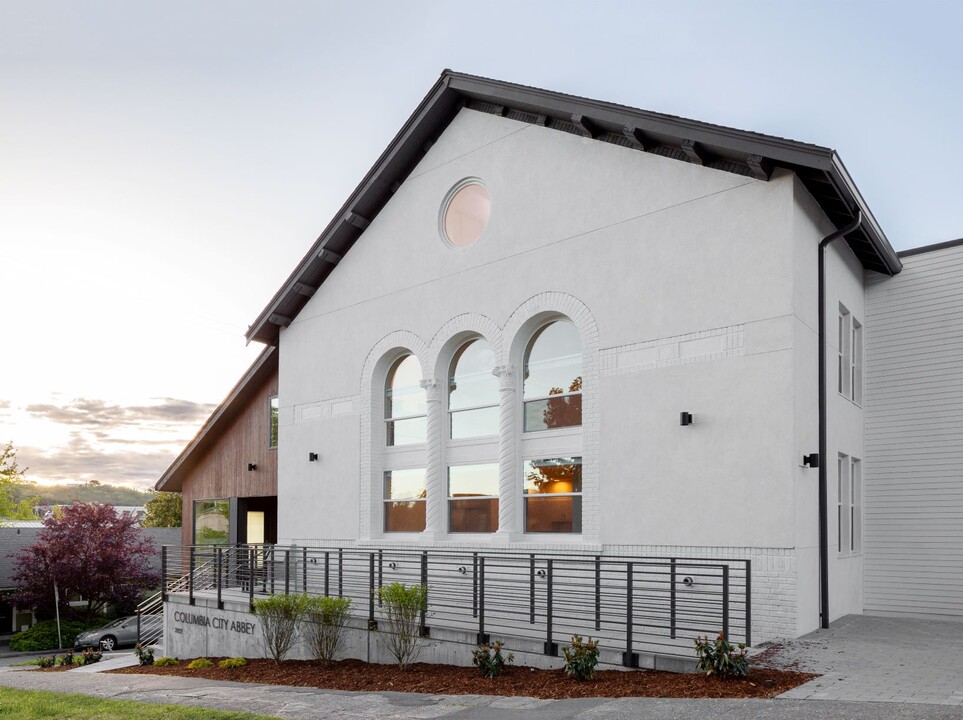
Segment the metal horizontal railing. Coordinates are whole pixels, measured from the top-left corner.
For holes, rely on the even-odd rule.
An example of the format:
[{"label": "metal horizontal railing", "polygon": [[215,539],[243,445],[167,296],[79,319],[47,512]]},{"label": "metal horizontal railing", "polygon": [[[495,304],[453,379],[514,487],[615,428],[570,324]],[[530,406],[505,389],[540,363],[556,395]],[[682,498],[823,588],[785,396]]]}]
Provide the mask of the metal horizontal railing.
[{"label": "metal horizontal railing", "polygon": [[137,608],[137,643],[145,648],[158,643],[163,639],[164,629],[163,617],[164,607],[163,602],[164,594],[162,590],[139,604]]},{"label": "metal horizontal railing", "polygon": [[192,605],[197,596],[212,597],[223,608],[224,597],[247,600],[252,606],[255,598],[281,593],[351,597],[354,614],[366,613],[368,622],[376,625],[380,614],[378,589],[392,582],[426,585],[429,598],[421,616],[422,633],[428,635],[433,627],[472,631],[480,642],[492,638],[523,638],[540,642],[546,654],[558,655],[558,643],[576,634],[598,638],[601,647],[621,652],[624,665],[635,666],[640,652],[690,655],[695,637],[723,632],[733,641],[751,643],[751,565],[749,560],[481,550],[430,550],[256,545],[163,547],[164,600],[169,593],[186,593]]}]

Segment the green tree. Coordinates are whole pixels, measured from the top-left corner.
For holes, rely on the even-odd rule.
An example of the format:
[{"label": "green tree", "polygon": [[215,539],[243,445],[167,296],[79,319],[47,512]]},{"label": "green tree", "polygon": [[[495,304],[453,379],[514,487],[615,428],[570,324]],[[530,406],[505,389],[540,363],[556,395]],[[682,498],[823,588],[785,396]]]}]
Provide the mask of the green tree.
[{"label": "green tree", "polygon": [[146,513],[141,523],[142,527],[182,527],[182,494],[177,492],[154,492],[152,498],[146,504]]},{"label": "green tree", "polygon": [[4,520],[25,520],[34,519],[33,508],[36,503],[36,498],[15,499],[12,490],[28,484],[24,477],[26,469],[21,469],[16,462],[16,451],[9,441],[0,451],[0,524]]}]

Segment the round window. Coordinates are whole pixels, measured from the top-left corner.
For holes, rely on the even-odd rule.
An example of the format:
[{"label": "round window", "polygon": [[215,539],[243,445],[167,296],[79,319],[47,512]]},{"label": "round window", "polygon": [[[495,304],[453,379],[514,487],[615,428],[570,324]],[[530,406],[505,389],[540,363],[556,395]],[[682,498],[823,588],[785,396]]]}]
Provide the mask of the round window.
[{"label": "round window", "polygon": [[484,186],[478,180],[470,179],[461,182],[450,191],[443,209],[442,220],[442,233],[447,242],[456,247],[468,246],[480,237],[486,227],[490,216],[491,204],[490,197]]}]

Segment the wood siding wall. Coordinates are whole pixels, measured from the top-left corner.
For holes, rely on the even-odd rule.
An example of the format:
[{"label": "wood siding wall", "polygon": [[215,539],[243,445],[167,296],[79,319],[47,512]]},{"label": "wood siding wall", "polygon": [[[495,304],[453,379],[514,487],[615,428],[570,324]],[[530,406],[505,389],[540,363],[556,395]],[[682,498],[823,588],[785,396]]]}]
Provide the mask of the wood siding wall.
[{"label": "wood siding wall", "polygon": [[963,617],[963,246],[904,257],[904,271],[892,279],[873,275],[867,285],[865,420],[866,424],[865,495],[865,611],[939,617]]},{"label": "wood siding wall", "polygon": [[[278,471],[277,449],[269,449],[269,434],[270,418],[269,399],[278,393],[278,375],[276,370],[262,384],[240,410],[218,433],[218,437],[194,468],[183,481],[183,544],[191,544],[193,502],[197,500],[236,497],[276,496]],[[256,463],[256,471],[246,470],[249,463]]]}]

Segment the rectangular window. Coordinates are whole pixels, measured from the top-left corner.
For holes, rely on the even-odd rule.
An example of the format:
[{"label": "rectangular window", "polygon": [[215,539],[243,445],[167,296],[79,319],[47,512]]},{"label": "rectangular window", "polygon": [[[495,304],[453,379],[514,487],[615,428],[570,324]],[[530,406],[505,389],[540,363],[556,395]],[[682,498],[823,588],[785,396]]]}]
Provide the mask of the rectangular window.
[{"label": "rectangular window", "polygon": [[498,434],[499,412],[498,406],[491,406],[450,411],[450,438],[454,440],[481,437],[494,436]]},{"label": "rectangular window", "polygon": [[582,457],[569,457],[530,460],[524,463],[524,504],[526,533],[580,533],[582,529],[581,495],[582,491]]},{"label": "rectangular window", "polygon": [[386,420],[386,445],[390,447],[417,444],[425,444],[427,440],[427,416],[390,420]]},{"label": "rectangular window", "polygon": [[840,394],[858,404],[862,402],[863,330],[863,326],[843,305],[839,305],[838,332],[838,380],[837,389]]},{"label": "rectangular window", "polygon": [[277,448],[278,444],[278,427],[279,401],[278,396],[270,397],[269,404],[269,448]]},{"label": "rectangular window", "polygon": [[852,318],[851,349],[851,382],[852,392],[851,397],[854,402],[861,404],[862,400],[862,325],[854,318]]},{"label": "rectangular window", "polygon": [[194,525],[194,545],[214,545],[227,544],[229,540],[230,516],[230,506],[228,500],[203,500],[194,502]]},{"label": "rectangular window", "polygon": [[861,552],[861,525],[862,503],[861,461],[855,458],[851,460],[851,472],[850,477],[851,483],[849,496],[850,500],[850,552],[855,553]]},{"label": "rectangular window", "polygon": [[557,394],[541,399],[529,400],[524,403],[524,432],[547,430],[565,427],[573,427],[582,425],[582,396],[580,392],[566,394]]},{"label": "rectangular window", "polygon": [[838,333],[838,392],[846,397],[851,397],[851,375],[850,371],[851,363],[850,343],[851,339],[850,328],[850,312],[843,306],[839,304]]},{"label": "rectangular window", "polygon": [[426,522],[425,506],[426,490],[426,469],[389,470],[384,472],[384,532],[421,532],[425,530]]},{"label": "rectangular window", "polygon": [[861,463],[859,459],[840,454],[838,459],[837,476],[837,512],[838,534],[838,551],[841,556],[861,553],[862,482],[861,475]]},{"label": "rectangular window", "polygon": [[847,456],[840,454],[838,458],[837,467],[837,524],[838,532],[837,543],[838,553],[843,554],[846,550],[846,546],[845,539],[847,535],[845,528],[846,508],[845,493],[844,489],[848,481],[849,465]]},{"label": "rectangular window", "polygon": [[486,464],[450,466],[448,470],[449,532],[492,533],[498,530],[499,465],[495,463]]}]

